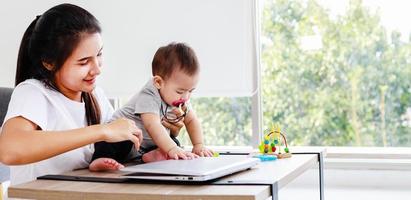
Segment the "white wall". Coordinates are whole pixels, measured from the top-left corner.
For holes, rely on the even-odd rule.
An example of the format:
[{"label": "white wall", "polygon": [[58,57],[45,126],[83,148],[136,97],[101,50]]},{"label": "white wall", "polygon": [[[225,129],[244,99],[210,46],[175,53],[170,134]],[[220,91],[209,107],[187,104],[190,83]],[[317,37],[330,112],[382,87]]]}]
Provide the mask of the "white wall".
[{"label": "white wall", "polygon": [[[253,15],[252,8],[253,0],[154,0],[138,1],[126,0],[120,1],[76,0],[70,2],[85,8],[98,18],[103,28],[104,56],[105,61],[103,72],[100,78],[99,83],[109,96],[127,96],[132,94],[140,88],[151,76],[151,60],[157,48],[170,42],[175,41],[185,42],[192,46],[198,55],[202,69],[200,82],[198,88],[198,95],[225,96],[240,96],[249,95],[252,90],[252,73],[254,51],[253,42]],[[35,17],[53,6],[63,2],[50,0],[34,1],[16,0],[16,1],[3,1],[0,8],[0,86],[12,87],[14,82],[15,70],[18,49],[21,38],[28,25]]]}]

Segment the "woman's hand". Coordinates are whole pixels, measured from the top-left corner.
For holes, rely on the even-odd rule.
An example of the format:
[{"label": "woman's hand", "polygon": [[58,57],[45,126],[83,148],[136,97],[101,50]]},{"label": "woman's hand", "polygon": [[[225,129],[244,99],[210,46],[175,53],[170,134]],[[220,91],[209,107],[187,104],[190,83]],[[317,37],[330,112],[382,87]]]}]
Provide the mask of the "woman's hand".
[{"label": "woman's hand", "polygon": [[[184,128],[184,117],[183,117],[176,123],[171,123],[169,122],[163,117],[161,121],[162,125],[167,128],[170,129],[170,134],[175,137],[177,137],[178,136],[180,131],[183,126]],[[184,113],[181,112],[179,108],[175,108],[171,111],[177,116],[175,117],[179,117],[183,115]],[[184,106],[183,109],[186,109]]]},{"label": "woman's hand", "polygon": [[135,122],[129,119],[124,118],[120,118],[103,126],[103,131],[105,135],[104,141],[109,142],[118,142],[126,140],[131,140],[134,144],[136,149],[139,149],[140,145],[141,142],[143,138],[141,129],[138,128],[135,124]]}]

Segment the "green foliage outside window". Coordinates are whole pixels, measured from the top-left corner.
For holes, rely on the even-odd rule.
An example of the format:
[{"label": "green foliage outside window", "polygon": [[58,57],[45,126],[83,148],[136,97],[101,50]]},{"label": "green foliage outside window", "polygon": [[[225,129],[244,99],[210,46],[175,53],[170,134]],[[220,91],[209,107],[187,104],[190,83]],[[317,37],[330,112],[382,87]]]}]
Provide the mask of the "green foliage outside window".
[{"label": "green foliage outside window", "polygon": [[[204,134],[205,145],[222,146],[247,146],[251,145],[252,130],[251,123],[251,97],[203,97],[201,98],[193,98],[191,101],[192,106],[201,122]],[[189,139],[185,130],[183,130],[179,138],[184,145],[191,145]]]},{"label": "green foliage outside window", "polygon": [[[406,112],[411,106],[410,88],[411,84],[411,41],[404,42],[400,40],[400,33],[394,32],[387,36],[387,31],[381,24],[379,14],[371,11],[362,5],[361,0],[351,1],[345,14],[334,19],[328,14],[327,10],[314,0],[307,1],[291,0],[266,1],[263,13],[262,26],[262,36],[266,41],[262,48],[263,75],[262,79],[264,108],[264,124],[268,124],[272,121],[281,123],[285,127],[291,144],[296,145],[368,146],[409,146],[411,142],[411,128],[407,123]],[[318,49],[306,50],[301,46],[302,37],[320,34],[322,46]]]}]

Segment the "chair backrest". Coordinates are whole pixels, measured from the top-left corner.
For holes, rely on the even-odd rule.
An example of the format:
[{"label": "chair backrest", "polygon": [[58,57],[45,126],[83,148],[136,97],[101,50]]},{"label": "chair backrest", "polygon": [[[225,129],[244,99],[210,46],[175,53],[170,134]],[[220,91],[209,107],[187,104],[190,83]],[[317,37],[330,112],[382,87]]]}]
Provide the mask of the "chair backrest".
[{"label": "chair backrest", "polygon": [[[0,87],[0,127],[2,126],[4,118],[7,112],[9,103],[13,89],[11,88]],[[9,167],[6,166],[0,163],[0,183],[10,180],[10,172]]]},{"label": "chair backrest", "polygon": [[13,92],[13,90],[12,88],[0,87],[0,127],[3,123],[3,121],[5,116],[7,112],[8,107],[12,92]]}]

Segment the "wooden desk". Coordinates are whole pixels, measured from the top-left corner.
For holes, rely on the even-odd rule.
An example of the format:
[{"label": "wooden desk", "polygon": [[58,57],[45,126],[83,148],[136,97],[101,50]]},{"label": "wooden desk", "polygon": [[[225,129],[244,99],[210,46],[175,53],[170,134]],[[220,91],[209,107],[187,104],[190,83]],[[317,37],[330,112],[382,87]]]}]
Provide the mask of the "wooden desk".
[{"label": "wooden desk", "polygon": [[[31,182],[10,187],[8,191],[8,196],[12,198],[53,199],[141,199],[145,200],[164,199],[181,199],[188,200],[193,199],[214,200],[218,199],[231,200],[264,200],[268,198],[273,194],[272,199],[278,199],[278,190],[286,185],[312,166],[320,162],[316,154],[295,154],[292,158],[284,159],[268,162],[262,162],[255,167],[249,170],[225,177],[214,182],[210,185],[187,185],[167,183],[146,183],[142,181],[130,183],[108,183],[54,180],[36,180]],[[111,173],[92,173],[87,170],[78,170],[66,174],[79,176],[115,178],[122,174],[121,172]],[[320,192],[323,192],[322,187],[320,183]]]}]

